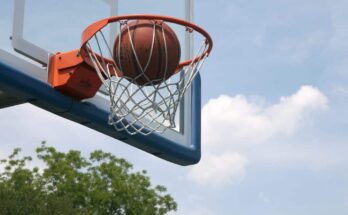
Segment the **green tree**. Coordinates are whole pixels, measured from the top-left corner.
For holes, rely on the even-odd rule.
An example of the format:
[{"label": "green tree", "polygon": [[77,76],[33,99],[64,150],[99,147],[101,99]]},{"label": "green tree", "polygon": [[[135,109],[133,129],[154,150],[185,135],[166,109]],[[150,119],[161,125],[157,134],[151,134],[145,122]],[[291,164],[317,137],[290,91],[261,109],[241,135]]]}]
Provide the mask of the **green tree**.
[{"label": "green tree", "polygon": [[35,167],[30,169],[27,164],[33,158],[29,157],[18,158],[20,149],[15,149],[13,153],[6,159],[0,160],[1,167],[3,170],[0,174],[0,214],[12,215],[29,215],[33,214],[38,215],[44,214],[55,215],[57,214],[62,215],[87,215],[112,214],[118,215],[127,214],[161,215],[177,209],[177,205],[173,198],[168,194],[166,194],[166,188],[162,186],[152,186],[148,177],[146,171],[136,172],[132,171],[132,165],[125,160],[118,158],[111,154],[100,151],[95,151],[90,154],[89,158],[82,157],[80,152],[72,150],[66,153],[60,152],[53,147],[49,147],[43,142],[41,146],[36,149],[37,157],[45,164],[45,168],[41,169]]}]

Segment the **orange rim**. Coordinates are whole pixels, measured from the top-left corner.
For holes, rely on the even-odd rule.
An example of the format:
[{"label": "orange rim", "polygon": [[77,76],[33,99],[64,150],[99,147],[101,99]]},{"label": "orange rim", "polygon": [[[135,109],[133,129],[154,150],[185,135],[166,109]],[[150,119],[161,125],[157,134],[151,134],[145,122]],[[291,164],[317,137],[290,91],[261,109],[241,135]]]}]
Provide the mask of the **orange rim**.
[{"label": "orange rim", "polygon": [[[135,14],[136,15],[131,15],[117,16],[106,18],[98,21],[92,24],[85,29],[82,34],[80,51],[84,60],[88,63],[90,62],[85,59],[87,53],[86,46],[89,40],[98,32],[103,28],[109,24],[112,23],[124,20],[134,20],[138,19],[161,20],[168,22],[173,23],[184,26],[189,29],[195,31],[199,33],[205,37],[205,41],[208,45],[207,50],[200,55],[194,58],[180,62],[177,69],[178,71],[182,68],[194,62],[198,61],[204,57],[209,55],[212,49],[213,42],[210,36],[204,29],[199,26],[187,21],[179,19],[174,17],[157,15],[153,15]],[[106,60],[110,60],[106,58]]]}]

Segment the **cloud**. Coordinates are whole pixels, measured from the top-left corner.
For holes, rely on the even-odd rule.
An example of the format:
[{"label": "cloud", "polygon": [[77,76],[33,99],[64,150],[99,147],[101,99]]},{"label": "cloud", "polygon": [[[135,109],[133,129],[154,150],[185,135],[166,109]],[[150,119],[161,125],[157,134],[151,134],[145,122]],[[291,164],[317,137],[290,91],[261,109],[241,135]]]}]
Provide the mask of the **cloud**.
[{"label": "cloud", "polygon": [[200,185],[217,186],[221,186],[227,184],[236,184],[242,181],[245,174],[245,170],[248,159],[246,155],[249,147],[270,142],[277,137],[289,137],[295,134],[308,119],[314,113],[328,109],[328,98],[318,89],[311,86],[302,86],[297,92],[292,95],[280,98],[278,103],[269,105],[259,102],[255,99],[249,99],[243,95],[238,95],[234,97],[223,95],[215,99],[211,99],[203,108],[202,113],[202,136],[203,154],[201,162],[192,168],[188,175],[189,179]]},{"label": "cloud", "polygon": [[265,106],[249,100],[243,95],[238,95],[234,97],[223,95],[215,99],[210,100],[203,108],[202,113],[202,138],[205,145],[214,150],[220,147],[232,149],[235,145],[255,143],[263,143],[273,137],[280,135],[291,135],[299,128],[306,117],[312,113],[326,109],[328,100],[326,96],[321,93],[319,89],[309,86],[303,86],[294,94],[287,97],[281,97],[278,103],[269,106]]},{"label": "cloud", "polygon": [[247,163],[247,159],[242,155],[238,153],[232,152],[228,152],[221,155],[206,154],[200,164],[193,167],[188,176],[189,180],[196,182],[201,185],[205,185],[218,186],[226,184],[237,184],[241,181],[244,176],[246,163]]}]

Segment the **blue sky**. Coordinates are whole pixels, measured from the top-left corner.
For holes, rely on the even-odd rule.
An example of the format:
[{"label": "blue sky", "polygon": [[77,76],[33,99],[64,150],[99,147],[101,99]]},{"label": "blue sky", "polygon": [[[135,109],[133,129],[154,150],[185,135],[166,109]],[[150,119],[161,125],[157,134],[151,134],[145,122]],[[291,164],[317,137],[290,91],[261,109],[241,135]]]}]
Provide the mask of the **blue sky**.
[{"label": "blue sky", "polygon": [[[194,214],[205,215],[212,214],[263,215],[290,215],[329,214],[342,215],[348,213],[348,116],[346,112],[348,104],[348,13],[348,2],[343,0],[267,0],[261,1],[229,0],[197,0],[195,4],[195,22],[207,30],[214,40],[214,48],[201,73],[203,89],[202,132],[203,156],[200,164],[190,167],[182,167],[164,161],[84,127],[65,120],[30,105],[22,105],[0,111],[0,141],[1,145],[0,158],[9,154],[14,147],[21,147],[26,154],[32,154],[42,139],[61,150],[76,149],[81,150],[86,154],[95,149],[103,149],[125,158],[134,164],[136,169],[147,169],[154,183],[165,185],[180,205],[177,214]],[[11,14],[4,6],[0,11],[0,27],[6,26]],[[36,39],[43,38],[46,44],[57,48],[60,44],[52,44],[44,35],[38,36],[37,31],[29,35]],[[0,30],[0,46],[6,47],[2,40],[8,37],[9,32]],[[58,41],[66,32],[55,35],[53,40]],[[74,36],[65,40],[66,44],[73,44]]]}]

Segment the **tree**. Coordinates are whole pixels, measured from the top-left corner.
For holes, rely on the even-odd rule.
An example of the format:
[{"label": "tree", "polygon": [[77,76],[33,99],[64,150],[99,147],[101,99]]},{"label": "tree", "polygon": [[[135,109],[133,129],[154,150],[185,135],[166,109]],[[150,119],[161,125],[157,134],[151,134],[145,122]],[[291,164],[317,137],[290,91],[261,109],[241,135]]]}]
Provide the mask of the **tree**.
[{"label": "tree", "polygon": [[166,188],[162,186],[151,187],[150,179],[145,171],[136,172],[132,171],[132,165],[125,160],[118,158],[111,154],[99,150],[92,152],[88,158],[82,157],[80,152],[72,150],[66,153],[60,152],[53,147],[49,147],[43,142],[41,146],[36,149],[37,158],[45,163],[45,168],[41,169],[35,167],[30,169],[27,164],[33,158],[29,157],[18,158],[20,149],[15,149],[13,153],[6,159],[1,160],[0,163],[4,170],[0,174],[0,214],[12,215],[28,215],[33,214],[37,215],[46,214],[54,215],[85,214],[89,215],[110,214],[116,215],[129,214],[142,214],[161,215],[177,209],[177,205],[173,198],[168,194],[166,194]]}]

